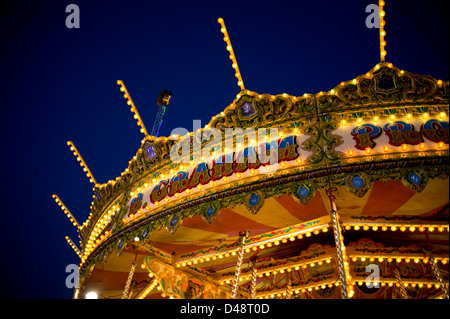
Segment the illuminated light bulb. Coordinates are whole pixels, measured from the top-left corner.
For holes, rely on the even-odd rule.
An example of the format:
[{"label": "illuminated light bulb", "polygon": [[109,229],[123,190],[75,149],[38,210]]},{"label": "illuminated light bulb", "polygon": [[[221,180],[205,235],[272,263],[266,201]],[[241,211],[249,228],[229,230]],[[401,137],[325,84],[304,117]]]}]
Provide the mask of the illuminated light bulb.
[{"label": "illuminated light bulb", "polygon": [[360,226],[356,225],[354,226],[354,230],[359,230],[360,228]]},{"label": "illuminated light bulb", "polygon": [[408,263],[412,260],[409,258],[405,258],[405,262]]},{"label": "illuminated light bulb", "polygon": [[92,291],[87,293],[86,292],[85,298],[88,299],[98,299],[98,294],[96,292]]},{"label": "illuminated light bulb", "polygon": [[430,227],[427,229],[431,232],[435,231],[434,230],[434,227]]},{"label": "illuminated light bulb", "polygon": [[357,257],[353,257],[352,260],[354,262],[358,261],[357,260]]},{"label": "illuminated light bulb", "polygon": [[421,232],[425,231],[425,227],[419,227],[419,231]]},{"label": "illuminated light bulb", "polygon": [[370,154],[372,149],[370,147],[366,147],[365,150],[366,153],[369,154]]},{"label": "illuminated light bulb", "polygon": [[423,113],[423,117],[426,118],[430,117],[429,116],[429,114],[427,113]]},{"label": "illuminated light bulb", "polygon": [[403,151],[407,150],[407,144],[403,144],[402,143],[401,148]]},{"label": "illuminated light bulb", "polygon": [[358,118],[357,121],[360,125],[362,122],[362,118]]},{"label": "illuminated light bulb", "polygon": [[444,230],[444,227],[440,226],[439,228],[438,226],[438,231],[441,232],[445,231]]},{"label": "illuminated light bulb", "polygon": [[397,259],[396,257],[396,262],[399,263],[401,262],[401,258],[399,256]]},{"label": "illuminated light bulb", "polygon": [[406,227],[402,226],[400,227],[400,231],[404,232],[405,230],[406,232]]},{"label": "illuminated light bulb", "polygon": [[438,144],[438,148],[441,149],[445,146],[445,143],[443,142],[439,142]]},{"label": "illuminated light bulb", "polygon": [[348,152],[349,156],[353,156],[354,152],[353,150],[349,150]]},{"label": "illuminated light bulb", "polygon": [[413,115],[409,113],[406,115],[407,119],[411,119],[412,116]]},{"label": "illuminated light bulb", "polygon": [[412,232],[414,232],[416,228],[413,226],[412,226],[408,229]]},{"label": "illuminated light bulb", "polygon": [[363,230],[367,231],[368,229],[369,231],[369,226],[365,225],[364,227],[363,225]]},{"label": "illuminated light bulb", "polygon": [[309,233],[308,231],[305,235],[307,236],[305,237],[310,237],[311,235],[310,231]]},{"label": "illuminated light bulb", "polygon": [[378,259],[379,262],[383,262],[384,260],[385,259],[381,257]]},{"label": "illuminated light bulb", "polygon": [[447,264],[447,259],[442,259],[441,262],[443,265]]},{"label": "illuminated light bulb", "polygon": [[385,145],[387,146],[384,146],[383,150],[385,151],[383,152],[387,152],[385,153],[389,152],[389,146]]},{"label": "illuminated light bulb", "polygon": [[439,116],[440,118],[444,118],[446,115],[446,113],[444,112],[440,112]]},{"label": "illuminated light bulb", "polygon": [[342,126],[345,126],[346,124],[346,120],[342,120],[341,123]]},{"label": "illuminated light bulb", "polygon": [[397,229],[397,227],[395,226],[391,226],[391,231],[396,231]]}]

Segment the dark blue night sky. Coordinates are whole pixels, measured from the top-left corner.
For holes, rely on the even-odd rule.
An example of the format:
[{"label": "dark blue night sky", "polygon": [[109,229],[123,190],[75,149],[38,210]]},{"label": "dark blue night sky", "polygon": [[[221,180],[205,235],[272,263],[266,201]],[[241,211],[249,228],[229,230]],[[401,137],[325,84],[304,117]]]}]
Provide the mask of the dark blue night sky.
[{"label": "dark blue night sky", "polygon": [[[1,298],[72,298],[72,291],[65,286],[67,264],[79,264],[79,259],[63,238],[68,234],[78,245],[78,237],[75,229],[50,196],[57,193],[80,223],[86,220],[93,194],[92,187],[66,144],[69,139],[73,141],[97,180],[102,184],[119,176],[138,149],[143,137],[116,82],[119,78],[124,81],[149,131],[156,115],[156,98],[164,87],[175,93],[161,129],[161,136],[168,136],[173,128],[182,127],[192,130],[192,120],[200,119],[203,126],[232,102],[239,90],[217,18],[224,17],[246,89],[262,93],[299,95],[330,90],[340,83],[367,72],[379,62],[379,30],[365,27],[367,5],[378,0],[314,1],[292,0],[262,1],[92,1],[73,0],[69,1],[18,1],[7,5],[2,2],[0,15],[1,49],[1,166],[2,170],[1,207]],[[449,81],[449,32],[448,1],[386,0],[387,61],[402,69]],[[80,29],[66,29],[66,5],[76,3],[81,10]]]}]

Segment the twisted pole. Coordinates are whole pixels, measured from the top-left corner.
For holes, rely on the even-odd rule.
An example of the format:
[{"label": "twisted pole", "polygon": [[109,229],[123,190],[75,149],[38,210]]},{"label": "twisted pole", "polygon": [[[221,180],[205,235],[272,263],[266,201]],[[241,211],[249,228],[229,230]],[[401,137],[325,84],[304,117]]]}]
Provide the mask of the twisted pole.
[{"label": "twisted pole", "polygon": [[236,297],[239,282],[239,278],[241,270],[241,268],[243,260],[245,244],[245,240],[248,236],[248,231],[242,231],[238,234],[240,235],[239,240],[238,260],[237,262],[235,276],[232,289],[231,298],[231,299],[235,299]]}]

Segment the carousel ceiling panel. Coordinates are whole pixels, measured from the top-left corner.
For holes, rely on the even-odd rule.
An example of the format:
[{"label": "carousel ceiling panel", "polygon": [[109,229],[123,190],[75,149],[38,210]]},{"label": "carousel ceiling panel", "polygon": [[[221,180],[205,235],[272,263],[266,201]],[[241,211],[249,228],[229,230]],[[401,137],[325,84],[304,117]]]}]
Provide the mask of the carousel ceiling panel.
[{"label": "carousel ceiling panel", "polygon": [[206,242],[202,244],[198,243],[194,244],[169,243],[163,242],[153,242],[151,243],[154,247],[163,251],[170,254],[170,253],[175,252],[175,254],[182,254],[200,249],[209,247],[217,245],[220,241],[216,241],[212,242]]},{"label": "carousel ceiling panel", "polygon": [[399,208],[391,214],[395,215],[421,215],[430,211],[436,208],[444,205],[449,203],[449,182],[447,178],[446,180],[440,179],[435,179],[433,180],[429,180],[428,183],[423,191],[419,193],[415,193],[412,197]]},{"label": "carousel ceiling panel", "polygon": [[211,243],[215,244],[220,241],[228,238],[228,235],[226,234],[210,231],[207,229],[201,229],[193,228],[185,226],[181,226],[172,234],[165,228],[152,232],[149,236],[149,241],[156,242],[168,243],[173,244],[185,244],[202,245],[206,245]]},{"label": "carousel ceiling panel", "polygon": [[363,197],[359,197],[354,194],[348,190],[346,186],[342,186],[338,188],[336,199],[336,203],[337,209],[340,215],[345,216],[353,215],[356,216],[363,214],[365,206],[371,195],[372,186]]},{"label": "carousel ceiling panel", "polygon": [[247,213],[246,215],[241,215],[230,209],[223,208],[217,216],[214,221],[208,224],[199,214],[192,218],[187,218],[184,220],[182,225],[198,229],[211,231],[228,235],[232,237],[237,236],[240,229],[237,228],[237,226],[246,228],[244,230],[249,230],[252,235],[256,235],[277,229],[273,227],[259,223],[251,218],[255,215]]},{"label": "carousel ceiling panel", "polygon": [[372,186],[372,190],[364,208],[364,214],[368,216],[385,216],[389,215],[398,209],[409,200],[413,197],[416,192],[404,186],[401,181],[392,180],[386,183],[379,181],[375,181]]},{"label": "carousel ceiling panel", "polygon": [[317,195],[313,197],[309,203],[305,206],[295,201],[291,195],[285,195],[280,198],[276,199],[280,204],[296,218],[303,222],[318,218],[328,214],[327,209],[321,197]]},{"label": "carousel ceiling panel", "polygon": [[240,215],[244,217],[249,218],[261,224],[274,228],[281,228],[286,227],[290,225],[294,225],[303,222],[297,218],[287,209],[274,198],[266,198],[264,204],[260,209],[255,215],[250,213],[245,206],[241,205],[234,207],[233,211]]}]

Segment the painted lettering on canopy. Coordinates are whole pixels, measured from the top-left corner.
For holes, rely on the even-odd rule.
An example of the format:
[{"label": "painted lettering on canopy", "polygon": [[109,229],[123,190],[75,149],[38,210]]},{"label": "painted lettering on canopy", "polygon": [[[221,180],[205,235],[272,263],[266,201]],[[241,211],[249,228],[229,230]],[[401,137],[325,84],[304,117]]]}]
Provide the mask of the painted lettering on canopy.
[{"label": "painted lettering on canopy", "polygon": [[368,147],[370,148],[374,148],[375,144],[373,140],[381,135],[382,131],[380,127],[370,124],[366,124],[355,127],[352,131],[351,134],[356,142],[355,146],[357,149],[364,150]]},{"label": "painted lettering on canopy", "polygon": [[449,123],[447,122],[440,121],[435,119],[431,119],[421,125],[420,132],[428,139],[434,142],[443,142],[447,144],[449,143]]},{"label": "painted lettering on canopy", "polygon": [[395,146],[399,146],[403,144],[408,144],[415,145],[424,141],[420,133],[414,130],[414,125],[400,121],[394,121],[396,122],[389,123],[384,126],[384,130],[386,134],[389,138],[389,143]]},{"label": "painted lettering on canopy", "polygon": [[198,164],[193,170],[190,175],[185,171],[181,171],[174,175],[170,181],[166,180],[162,180],[154,188],[150,194],[150,201],[153,203],[161,201],[167,196],[171,197],[178,193],[184,192],[188,188],[190,189],[196,187],[200,184],[207,184],[212,180],[214,181],[238,172],[243,172],[249,169],[255,169],[261,166],[296,159],[299,155],[295,136],[290,136],[268,143],[264,143],[258,146],[250,146],[236,153],[232,153],[221,156],[212,161],[211,168],[206,162]]}]

